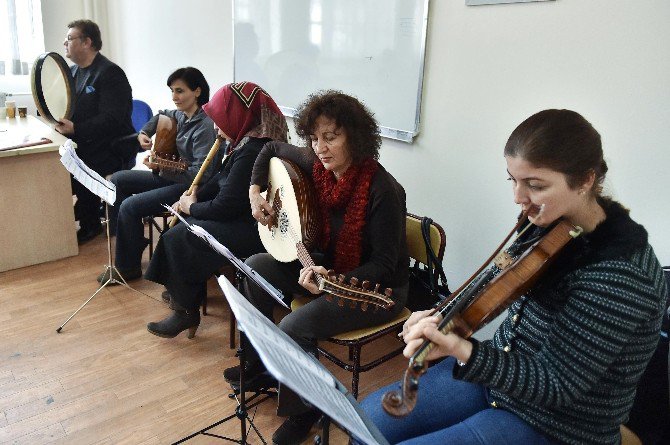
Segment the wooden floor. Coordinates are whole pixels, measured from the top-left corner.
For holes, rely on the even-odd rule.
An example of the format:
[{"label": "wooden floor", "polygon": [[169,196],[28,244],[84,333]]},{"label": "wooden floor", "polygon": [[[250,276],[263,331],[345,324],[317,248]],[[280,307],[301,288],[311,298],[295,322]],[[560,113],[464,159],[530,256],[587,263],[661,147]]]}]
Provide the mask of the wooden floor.
[{"label": "wooden floor", "polygon": [[[106,287],[57,334],[56,329],[98,289],[96,278],[108,261],[106,239],[101,236],[80,248],[79,256],[0,274],[0,444],[170,444],[194,433],[233,413],[237,404],[227,396],[231,390],[222,377],[222,370],[238,362],[228,345],[229,319],[227,305],[214,281],[210,282],[208,316],[204,317],[195,338],[189,341],[184,333],[174,339],[163,339],[147,333],[146,322],[162,319],[170,311],[160,300],[161,286],[144,280],[136,280],[130,284],[145,295],[120,286]],[[360,389],[362,397],[382,385],[398,380],[407,361],[401,357],[397,358],[361,376]],[[274,399],[260,405],[254,415],[256,425],[267,442],[282,420],[275,415],[276,403]],[[217,434],[235,438],[240,438],[239,421],[235,418],[211,431]],[[340,381],[349,387],[351,375],[326,362]],[[331,444],[347,443],[347,437],[333,426],[331,430]],[[199,436],[186,442],[190,444],[227,443],[211,437]],[[368,350],[390,349],[397,341],[389,338]],[[252,431],[248,443],[263,443]]]}]

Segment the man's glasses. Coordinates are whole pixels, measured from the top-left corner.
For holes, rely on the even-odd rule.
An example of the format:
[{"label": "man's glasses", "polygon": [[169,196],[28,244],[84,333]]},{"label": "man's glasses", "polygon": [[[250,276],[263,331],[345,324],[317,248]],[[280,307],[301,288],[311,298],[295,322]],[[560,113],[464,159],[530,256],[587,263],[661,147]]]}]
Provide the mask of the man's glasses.
[{"label": "man's glasses", "polygon": [[85,37],[83,35],[77,36],[70,36],[68,35],[65,40],[65,42],[70,42],[76,39],[81,39]]}]

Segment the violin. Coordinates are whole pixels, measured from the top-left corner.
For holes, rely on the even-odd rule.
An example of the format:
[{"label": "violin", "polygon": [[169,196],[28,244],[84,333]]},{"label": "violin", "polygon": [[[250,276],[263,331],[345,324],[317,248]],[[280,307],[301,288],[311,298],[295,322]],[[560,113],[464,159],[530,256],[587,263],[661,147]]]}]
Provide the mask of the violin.
[{"label": "violin", "polygon": [[[566,245],[582,233],[582,229],[561,219],[543,234],[527,239],[521,237],[530,228],[535,226],[529,222],[519,233],[516,239],[506,251],[502,248],[527,220],[525,213],[516,225],[497,249],[470,279],[433,310],[430,315],[438,313],[443,317],[437,329],[444,334],[452,332],[466,339],[488,323],[510,306],[512,302],[531,289]],[[435,345],[427,339],[410,358],[408,367],[404,374],[400,390],[387,392],[382,399],[383,409],[392,416],[401,417],[408,415],[416,405],[420,376],[426,372],[428,363],[426,358]]]}]

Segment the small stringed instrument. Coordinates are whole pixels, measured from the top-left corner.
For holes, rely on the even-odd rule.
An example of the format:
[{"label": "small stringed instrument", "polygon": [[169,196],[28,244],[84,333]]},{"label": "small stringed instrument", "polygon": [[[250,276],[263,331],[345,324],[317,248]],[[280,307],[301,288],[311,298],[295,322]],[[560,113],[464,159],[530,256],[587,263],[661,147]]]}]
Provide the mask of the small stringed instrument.
[{"label": "small stringed instrument", "polygon": [[149,162],[156,164],[160,170],[167,170],[177,172],[183,172],[188,168],[188,164],[179,157],[176,146],[177,122],[174,118],[163,115],[158,115],[158,119],[154,143],[149,158]]},{"label": "small stringed instrument", "polygon": [[[561,220],[545,234],[532,239],[514,243],[504,252],[503,247],[524,221],[525,214],[496,251],[472,277],[430,314],[439,313],[443,318],[437,328],[444,334],[453,332],[464,338],[468,338],[476,331],[492,320],[510,305],[516,299],[530,290],[546,270],[557,255],[570,241],[581,234],[582,229]],[[427,339],[410,358],[408,367],[403,377],[400,390],[387,392],[382,399],[383,409],[392,416],[401,417],[408,415],[416,405],[418,393],[420,376],[426,372],[428,364],[426,358],[435,345]],[[518,236],[517,241],[523,232],[533,225],[529,223]]]},{"label": "small stringed instrument", "polygon": [[[319,231],[319,216],[316,196],[311,182],[300,168],[290,161],[274,157],[270,161],[266,199],[271,205],[275,213],[267,227],[258,223],[260,238],[267,251],[278,261],[289,262],[299,259],[304,267],[316,266],[308,251],[315,246]],[[337,276],[331,269],[327,279],[315,273],[315,279],[320,289],[328,294],[326,298],[331,302],[334,296],[338,298],[337,304],[344,306],[346,300],[350,302],[351,307],[356,307],[360,302],[360,308],[364,311],[370,307],[388,309],[394,305],[394,301],[390,298],[393,290],[386,288],[383,294],[379,292],[380,285],[376,284],[373,289],[370,282],[366,280],[359,284],[359,280],[353,276],[347,284],[343,275]]]}]

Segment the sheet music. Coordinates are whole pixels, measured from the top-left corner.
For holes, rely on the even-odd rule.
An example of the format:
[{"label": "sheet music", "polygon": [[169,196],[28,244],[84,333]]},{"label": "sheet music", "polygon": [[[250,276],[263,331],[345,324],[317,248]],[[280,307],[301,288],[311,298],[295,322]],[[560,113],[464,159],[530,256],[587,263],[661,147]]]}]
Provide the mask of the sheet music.
[{"label": "sheet music", "polygon": [[258,285],[262,288],[280,304],[289,310],[290,308],[283,300],[283,294],[273,286],[255,271],[234,255],[228,248],[224,246],[203,228],[197,225],[190,224],[177,212],[166,204],[162,204],[169,212],[180,220],[191,232],[205,241],[217,252],[226,258]]},{"label": "sheet music", "polygon": [[274,323],[259,312],[224,276],[219,276],[218,281],[235,315],[236,319],[255,348],[269,372],[283,384],[289,387],[304,399],[325,413],[342,427],[368,445],[388,445],[379,432],[374,435],[363,419],[364,414],[356,409],[357,404],[351,395],[345,395],[346,390],[325,367],[314,358],[306,353],[287,335],[276,327]]},{"label": "sheet music", "polygon": [[61,156],[61,162],[65,167],[75,178],[78,181],[94,194],[98,196],[112,206],[116,200],[116,186],[88,167],[77,155],[71,140],[69,139],[59,147],[59,153]]}]

